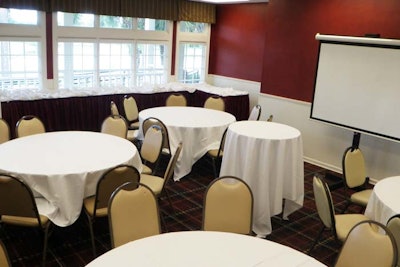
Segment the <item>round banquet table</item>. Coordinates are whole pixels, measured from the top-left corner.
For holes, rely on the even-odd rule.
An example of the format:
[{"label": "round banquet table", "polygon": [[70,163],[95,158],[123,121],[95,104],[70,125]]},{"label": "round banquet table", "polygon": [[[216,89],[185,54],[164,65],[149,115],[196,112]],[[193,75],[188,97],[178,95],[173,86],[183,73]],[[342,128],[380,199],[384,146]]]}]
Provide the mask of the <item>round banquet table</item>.
[{"label": "round banquet table", "polygon": [[286,246],[270,241],[251,236],[231,233],[199,231],[185,231],[181,232],[172,232],[153,236],[133,241],[111,250],[100,256],[87,265],[87,267],[103,267],[116,266],[120,267],[129,266],[153,267],[157,266],[172,267],[216,267],[273,266],[286,267],[305,266],[309,267],[325,266],[324,264],[305,254]]},{"label": "round banquet table", "polygon": [[72,224],[80,215],[83,199],[88,196],[95,194],[97,181],[106,170],[121,164],[129,164],[134,166],[140,171],[142,167],[140,156],[135,146],[128,140],[108,134],[80,131],[66,131],[64,132],[49,132],[14,139],[0,145],[0,171],[15,175],[25,181],[31,188],[34,193],[40,214],[48,216],[50,220],[59,226],[67,226]]},{"label": "round banquet table", "polygon": [[377,182],[373,189],[373,191],[368,202],[367,206],[365,210],[365,215],[373,220],[377,221],[385,225],[387,224],[388,219],[393,216],[400,213],[400,176],[394,176],[392,177],[385,178]]},{"label": "round banquet table", "polygon": [[304,174],[303,151],[301,133],[295,128],[279,123],[263,121],[240,121],[230,125],[227,132],[225,141],[224,154],[221,166],[220,176],[230,175],[238,177],[246,181],[252,190],[254,198],[253,223],[253,231],[258,235],[264,237],[272,232],[271,216],[280,214],[284,205],[283,218],[286,219],[289,214],[302,207],[304,196]]},{"label": "round banquet table", "polygon": [[171,152],[174,153],[179,143],[183,143],[182,151],[174,171],[174,181],[179,180],[190,172],[193,164],[203,156],[211,149],[218,149],[221,138],[228,125],[236,121],[235,117],[230,113],[209,109],[198,107],[164,107],[151,108],[143,110],[139,112],[139,117],[140,125],[146,118],[155,117],[162,121],[166,126],[168,130]]}]

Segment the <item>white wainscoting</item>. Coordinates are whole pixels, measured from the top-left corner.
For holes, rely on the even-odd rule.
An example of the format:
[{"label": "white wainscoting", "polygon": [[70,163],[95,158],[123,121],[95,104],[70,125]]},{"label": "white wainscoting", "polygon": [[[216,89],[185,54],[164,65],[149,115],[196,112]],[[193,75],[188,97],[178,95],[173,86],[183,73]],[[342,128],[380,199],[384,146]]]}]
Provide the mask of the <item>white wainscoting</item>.
[{"label": "white wainscoting", "polygon": [[[343,153],[346,148],[352,144],[353,132],[347,129],[341,128],[309,119],[311,106],[311,103],[292,100],[265,94],[260,94],[259,99],[259,103],[262,107],[264,117],[269,113],[274,114],[274,121],[287,124],[297,128],[302,132],[304,151],[304,160],[319,166],[341,173],[341,162]],[[386,177],[400,175],[400,143],[364,134],[362,134],[360,141],[360,148],[363,152],[365,157],[367,169],[367,173],[370,177],[372,182],[382,179]]]},{"label": "white wainscoting", "polygon": [[[303,136],[304,156],[305,161],[340,173],[342,172],[341,163],[343,153],[346,148],[352,144],[353,132],[347,129],[341,128],[309,119],[311,106],[311,103],[265,94],[260,94],[260,83],[235,79],[210,74],[208,82],[217,86],[231,87],[235,89],[246,90],[250,93],[250,107],[258,103],[262,106],[262,114],[261,119],[266,120],[271,113],[274,116],[273,121],[286,124],[294,127],[300,130]],[[363,152],[366,160],[367,172],[373,183],[386,177],[400,175],[400,143],[364,134],[361,134],[360,148]]]}]

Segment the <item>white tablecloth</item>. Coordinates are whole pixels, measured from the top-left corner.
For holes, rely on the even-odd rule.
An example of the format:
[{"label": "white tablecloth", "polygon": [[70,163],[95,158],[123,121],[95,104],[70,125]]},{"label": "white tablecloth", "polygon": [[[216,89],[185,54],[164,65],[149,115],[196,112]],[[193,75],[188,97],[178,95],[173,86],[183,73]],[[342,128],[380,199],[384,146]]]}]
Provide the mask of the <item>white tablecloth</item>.
[{"label": "white tablecloth", "polygon": [[382,179],[374,186],[373,191],[370,198],[365,211],[365,215],[371,219],[379,222],[386,225],[389,218],[395,215],[400,213],[400,176],[395,176]]},{"label": "white tablecloth", "polygon": [[285,200],[283,214],[285,220],[289,214],[302,207],[304,195],[304,171],[302,138],[300,132],[295,128],[282,124],[272,122],[260,121],[240,121],[230,125],[227,132],[223,158],[221,167],[220,176],[231,175],[241,178],[248,183],[253,192],[254,198],[253,231],[262,237],[272,232],[271,216],[276,215],[282,212],[283,200]]},{"label": "white tablecloth", "polygon": [[326,266],[325,265],[311,257],[289,247],[270,241],[250,236],[230,233],[198,231],[190,231],[186,232],[174,232],[158,235],[137,240],[111,250],[97,258],[87,265],[87,267],[104,267],[115,266],[122,267],[127,266],[153,267],[157,266],[170,267],[248,267],[252,266],[287,267],[303,266],[306,267]]},{"label": "white tablecloth", "polygon": [[68,132],[51,132],[14,139],[0,145],[0,171],[16,175],[29,184],[37,198],[39,213],[46,215],[58,226],[67,226],[72,224],[80,215],[83,199],[88,196],[95,194],[96,185],[98,180],[105,170],[120,164],[130,164],[141,170],[142,166],[141,160],[136,148],[130,141],[111,135],[93,132],[66,131]]},{"label": "white tablecloth", "polygon": [[235,117],[232,114],[215,110],[196,107],[158,107],[143,110],[139,112],[139,120],[141,124],[147,117],[155,117],[161,120],[167,126],[171,149],[174,154],[179,142],[183,142],[183,146],[181,154],[178,159],[174,174],[174,180],[176,181],[190,173],[193,164],[203,156],[208,150],[218,148],[223,133],[228,125],[236,121]]}]

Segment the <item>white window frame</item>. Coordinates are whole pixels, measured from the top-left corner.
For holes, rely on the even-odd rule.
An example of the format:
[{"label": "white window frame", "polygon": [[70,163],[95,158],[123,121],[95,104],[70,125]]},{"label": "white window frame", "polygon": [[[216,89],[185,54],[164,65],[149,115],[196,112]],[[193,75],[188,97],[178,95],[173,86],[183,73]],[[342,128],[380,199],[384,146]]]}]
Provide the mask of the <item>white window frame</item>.
[{"label": "white window frame", "polygon": [[[39,62],[40,71],[39,82],[39,86],[38,90],[46,89],[48,84],[47,79],[47,64],[46,41],[46,25],[45,12],[38,11],[38,18],[37,25],[18,24],[4,23],[0,23],[0,40],[3,41],[39,42],[40,46],[39,53],[40,64]],[[14,90],[19,90],[17,89],[11,89]]]},{"label": "white window frame", "polygon": [[[136,24],[135,18],[133,24],[133,29],[121,29],[99,28],[99,22],[98,15],[95,15],[94,27],[80,27],[58,26],[57,23],[57,14],[55,11],[52,16],[53,34],[53,68],[54,78],[53,87],[58,89],[58,41],[72,41],[81,42],[86,40],[90,42],[94,40],[99,43],[103,40],[107,42],[111,40],[114,42],[132,42],[135,49],[137,42],[157,43],[158,42],[167,45],[167,60],[169,61],[166,66],[167,68],[167,81],[171,81],[171,69],[173,34],[173,21],[167,21],[167,27],[166,31],[150,31],[138,30]],[[136,74],[136,64],[134,61],[133,70]],[[136,83],[136,79],[134,74],[134,83]],[[134,53],[135,56],[136,51]]]},{"label": "white window frame", "polygon": [[200,33],[180,32],[180,22],[178,22],[177,25],[176,41],[175,66],[175,80],[179,80],[180,62],[181,57],[180,52],[180,45],[184,43],[185,44],[189,43],[198,44],[204,44],[206,48],[205,63],[205,71],[203,79],[203,82],[206,82],[208,77],[209,58],[210,42],[211,28],[211,24],[206,23],[204,33]]}]

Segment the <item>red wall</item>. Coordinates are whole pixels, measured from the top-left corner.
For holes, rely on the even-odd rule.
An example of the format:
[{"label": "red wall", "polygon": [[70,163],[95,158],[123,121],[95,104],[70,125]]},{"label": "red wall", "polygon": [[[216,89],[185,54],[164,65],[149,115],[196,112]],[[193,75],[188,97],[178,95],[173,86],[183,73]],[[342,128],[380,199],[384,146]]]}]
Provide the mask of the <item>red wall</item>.
[{"label": "red wall", "polygon": [[217,23],[212,25],[210,51],[209,73],[225,76],[255,81],[260,81],[262,72],[265,36],[265,22],[266,4],[235,4],[233,5],[226,5],[218,6],[217,11]]},{"label": "red wall", "polygon": [[315,71],[318,51],[318,43],[315,39],[315,33],[343,35],[362,36],[367,33],[380,33],[382,38],[391,38],[400,39],[400,0],[354,0],[350,1],[336,0],[270,0],[270,2],[261,4],[223,5],[217,7],[217,22],[212,29],[209,73],[213,74],[261,82],[261,91],[264,93],[311,102],[312,98]]}]

